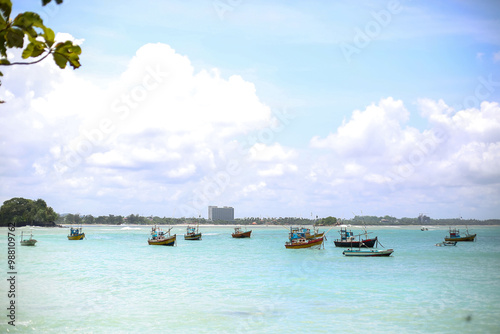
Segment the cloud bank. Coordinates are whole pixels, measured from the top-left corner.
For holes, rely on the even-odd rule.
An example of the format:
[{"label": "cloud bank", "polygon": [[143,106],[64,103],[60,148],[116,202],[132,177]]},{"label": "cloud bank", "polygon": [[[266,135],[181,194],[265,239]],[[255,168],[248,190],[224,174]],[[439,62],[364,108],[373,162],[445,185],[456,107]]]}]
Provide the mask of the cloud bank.
[{"label": "cloud bank", "polygon": [[321,216],[349,217],[352,212],[378,215],[417,216],[419,212],[430,212],[433,217],[464,216],[483,218],[498,217],[500,172],[500,108],[497,102],[482,101],[479,108],[456,110],[441,100],[419,99],[416,103],[426,124],[424,130],[409,126],[410,114],[403,101],[388,97],[355,112],[327,136],[313,136],[306,147],[293,147],[277,139],[296,120],[288,110],[273,110],[260,100],[253,84],[236,75],[224,79],[216,68],[195,72],[190,60],[166,44],[146,44],[139,49],[119,78],[102,87],[79,76],[78,71],[60,70],[48,61],[32,67],[15,67],[6,71],[0,92],[7,102],[1,107],[0,118],[4,128],[1,134],[1,200],[13,197],[43,198],[58,211],[97,215],[138,213],[165,216],[206,216],[207,205],[230,205],[236,207],[236,216],[307,216],[312,212]]}]

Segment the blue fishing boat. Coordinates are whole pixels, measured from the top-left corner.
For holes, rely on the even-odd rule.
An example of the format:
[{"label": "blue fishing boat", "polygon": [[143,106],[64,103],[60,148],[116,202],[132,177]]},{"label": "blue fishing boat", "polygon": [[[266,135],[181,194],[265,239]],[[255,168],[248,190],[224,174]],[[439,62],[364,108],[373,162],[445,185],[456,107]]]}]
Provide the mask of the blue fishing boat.
[{"label": "blue fishing boat", "polygon": [[66,237],[68,237],[68,240],[82,240],[85,238],[85,234],[82,229],[82,227],[78,228],[76,228],[70,227],[70,234]]},{"label": "blue fishing boat", "polygon": [[186,234],[184,235],[184,239],[187,240],[201,240],[202,236],[202,235],[199,231],[199,225],[198,225],[195,227],[189,226],[188,224]]},{"label": "blue fishing boat", "polygon": [[173,228],[169,228],[167,232],[162,231],[160,227],[156,226],[152,227],[151,234],[150,238],[148,240],[148,244],[151,245],[173,246],[175,245],[176,239],[176,235],[175,233],[172,237],[170,234],[170,230]]},{"label": "blue fishing boat", "polygon": [[324,234],[326,233],[321,233],[320,237],[315,237],[311,238],[310,230],[305,228],[296,228],[290,227],[289,237],[289,241],[284,244],[287,249],[312,248],[319,248],[323,245],[324,239]]}]

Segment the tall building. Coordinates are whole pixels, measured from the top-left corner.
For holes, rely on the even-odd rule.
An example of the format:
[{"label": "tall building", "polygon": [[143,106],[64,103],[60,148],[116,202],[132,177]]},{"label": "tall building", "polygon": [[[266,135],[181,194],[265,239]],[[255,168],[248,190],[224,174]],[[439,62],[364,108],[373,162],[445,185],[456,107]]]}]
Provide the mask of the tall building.
[{"label": "tall building", "polygon": [[208,219],[213,221],[215,220],[234,221],[234,208],[232,207],[225,206],[220,208],[216,206],[209,206],[208,209]]}]

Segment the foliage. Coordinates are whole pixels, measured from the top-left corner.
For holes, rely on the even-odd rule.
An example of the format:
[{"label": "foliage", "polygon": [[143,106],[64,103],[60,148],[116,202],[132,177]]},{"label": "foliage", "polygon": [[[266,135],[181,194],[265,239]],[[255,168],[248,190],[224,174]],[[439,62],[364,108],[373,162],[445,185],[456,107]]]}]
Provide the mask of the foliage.
[{"label": "foliage", "polygon": [[[412,218],[403,217],[399,219],[388,215],[383,217],[371,216],[356,216],[352,219],[341,219],[330,216],[316,220],[312,219],[292,217],[271,217],[267,218],[255,217],[238,218],[231,222],[220,220],[212,221],[201,218],[178,218],[151,216],[146,217],[134,214],[125,217],[112,215],[95,217],[91,215],[67,214],[61,215],[57,222],[59,224],[71,225],[88,224],[119,225],[119,224],[142,225],[162,225],[197,224],[226,225],[230,224],[237,225],[270,225],[279,226],[290,225],[297,226],[314,225],[333,226],[341,224],[381,226],[379,225],[421,225],[418,217]],[[477,220],[463,220],[458,219],[431,219],[429,225],[444,225],[448,226],[459,225],[500,225],[500,220],[496,219],[483,221]]]},{"label": "foliage", "polygon": [[332,225],[336,225],[337,223],[337,218],[330,216],[329,217],[323,218],[318,221],[318,225],[325,225],[327,226]]},{"label": "foliage", "polygon": [[10,223],[14,223],[18,226],[31,225],[41,225],[39,226],[52,225],[57,220],[58,216],[51,207],[48,207],[45,201],[41,199],[33,200],[21,198],[12,198],[12,199],[5,201],[0,209],[0,226],[5,226]]},{"label": "foliage", "polygon": [[[74,45],[72,41],[59,42],[55,45],[55,34],[53,30],[45,26],[42,19],[37,13],[31,12],[26,12],[18,14],[13,20],[10,16],[12,9],[12,4],[11,0],[0,0],[0,66],[27,65],[38,63],[47,57],[52,54],[54,62],[63,70],[68,64],[75,69],[80,67],[79,57],[81,53],[81,49],[78,45]],[[35,58],[39,59],[29,62],[10,62],[8,58],[7,51],[13,48],[18,48],[23,49],[22,54],[22,59]],[[42,6],[48,4],[52,0],[42,0]],[[56,4],[61,4],[63,0],[55,0]],[[25,47],[26,38],[28,42]],[[4,76],[1,71],[0,76]]]}]

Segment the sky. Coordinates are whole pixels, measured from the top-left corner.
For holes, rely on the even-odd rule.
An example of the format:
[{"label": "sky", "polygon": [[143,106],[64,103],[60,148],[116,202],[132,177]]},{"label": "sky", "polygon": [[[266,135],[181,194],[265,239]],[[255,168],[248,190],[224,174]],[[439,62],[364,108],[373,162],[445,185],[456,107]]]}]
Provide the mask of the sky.
[{"label": "sky", "polygon": [[[154,215],[162,217],[208,217],[208,205],[235,207],[235,217],[328,217],[350,218],[356,215],[417,217],[421,212],[433,218],[500,219],[500,13],[500,4],[493,1],[293,1],[227,0],[157,1],[67,1],[42,7],[40,0],[14,1],[13,5],[13,16],[24,11],[38,12],[60,41],[73,40],[82,47],[81,68],[60,70],[49,57],[36,65],[4,67],[0,97],[7,102],[0,106],[0,202],[16,197],[45,200],[56,212],[101,215]],[[11,50],[8,58],[20,60],[20,50]]]}]

